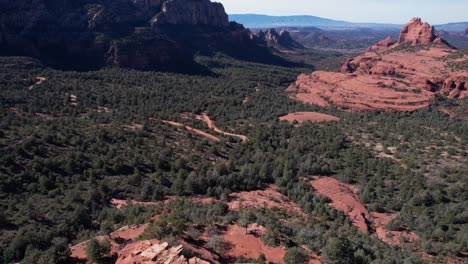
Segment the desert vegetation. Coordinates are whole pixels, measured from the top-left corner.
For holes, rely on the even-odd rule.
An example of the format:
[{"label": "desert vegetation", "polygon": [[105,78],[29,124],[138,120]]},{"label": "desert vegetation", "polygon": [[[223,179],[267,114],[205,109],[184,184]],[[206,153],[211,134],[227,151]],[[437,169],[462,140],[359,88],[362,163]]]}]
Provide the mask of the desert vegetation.
[{"label": "desert vegetation", "polygon": [[[114,69],[84,72],[63,72],[44,67],[37,61],[25,58],[0,58],[0,149],[0,258],[5,264],[22,260],[26,263],[69,263],[68,246],[108,233],[120,226],[145,223],[153,215],[160,215],[142,235],[141,239],[158,239],[172,241],[189,236],[196,241],[203,232],[210,234],[209,248],[221,257],[225,249],[219,226],[259,224],[267,231],[259,237],[267,246],[287,248],[286,262],[304,259],[304,251],[321,255],[324,263],[380,263],[384,260],[390,263],[420,263],[408,248],[393,247],[358,231],[344,214],[330,206],[326,198],[316,194],[309,183],[312,175],[329,176],[359,187],[359,198],[374,212],[401,212],[389,227],[417,232],[421,239],[415,246],[434,256],[460,256],[467,251],[466,234],[467,134],[468,122],[451,118],[437,110],[439,102],[433,101],[430,107],[410,113],[349,113],[291,101],[285,90],[304,69],[239,61],[222,54],[211,57],[198,56],[196,61],[210,70],[210,74],[194,75]],[[233,212],[227,204],[230,193],[266,189],[271,184],[276,184],[280,192],[300,207],[306,215],[270,208],[243,208]],[[209,134],[213,133],[203,121],[180,115],[187,112],[197,116],[206,112],[220,130],[248,137],[247,141],[217,133],[220,142],[210,140],[179,127],[162,122],[169,119]],[[303,123],[300,127],[277,119],[292,112],[319,112],[341,118],[337,122]],[[113,198],[152,202],[156,205],[137,204],[115,209],[110,202]],[[189,200],[194,195],[216,199],[219,203],[202,204]],[[100,258],[107,252],[94,242],[93,257]],[[382,158],[374,147],[377,143],[383,145],[382,151],[395,158]],[[38,76],[47,79],[29,91]],[[183,197],[170,202],[163,203],[173,196]]]}]

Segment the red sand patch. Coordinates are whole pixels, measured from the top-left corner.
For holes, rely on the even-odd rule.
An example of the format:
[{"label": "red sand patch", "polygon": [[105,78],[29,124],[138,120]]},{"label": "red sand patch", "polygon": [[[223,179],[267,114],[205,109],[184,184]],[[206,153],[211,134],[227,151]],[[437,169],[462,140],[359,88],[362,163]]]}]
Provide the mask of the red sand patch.
[{"label": "red sand patch", "polygon": [[144,205],[148,206],[153,205],[157,205],[157,203],[155,202],[143,202],[132,200],[124,200],[112,198],[110,202],[112,206],[118,209],[120,209],[123,207],[130,205]]},{"label": "red sand patch", "polygon": [[360,229],[364,233],[369,233],[369,226],[370,213],[366,208],[359,200],[358,196],[353,192],[353,188],[351,185],[343,183],[331,177],[313,177],[311,184],[318,194],[326,196],[333,202],[329,204],[338,210],[343,211],[349,218],[352,221],[353,225]]},{"label": "red sand patch", "polygon": [[296,213],[302,216],[306,215],[298,205],[290,200],[290,199],[277,191],[276,186],[270,185],[267,189],[263,190],[250,191],[246,192],[232,193],[229,198],[231,199],[228,203],[229,209],[234,211],[243,208],[258,208],[262,207],[271,208],[281,208],[286,210],[292,212]]},{"label": "red sand patch", "polygon": [[200,130],[187,126],[184,125],[180,123],[171,121],[164,120],[161,122],[168,124],[178,127],[183,128],[190,132],[200,135],[208,139],[209,140],[216,142],[221,142],[221,140],[219,138]]},{"label": "red sand patch", "polygon": [[[225,241],[229,243],[233,246],[227,254],[231,257],[236,258],[243,256],[250,258],[257,259],[260,253],[265,254],[267,261],[275,263],[283,263],[283,259],[286,252],[285,248],[279,247],[270,247],[264,244],[261,239],[253,235],[246,234],[245,228],[235,225],[230,225],[227,231],[223,234]],[[319,257],[311,253],[311,259],[309,263],[313,264],[317,264],[321,263]]]},{"label": "red sand patch", "polygon": [[283,116],[279,118],[281,121],[287,121],[291,123],[295,121],[297,121],[300,125],[304,122],[316,122],[334,121],[338,121],[341,119],[339,118],[334,116],[316,112],[297,112],[295,113],[291,113],[287,115]]},{"label": "red sand patch", "polygon": [[230,225],[224,236],[225,241],[233,246],[232,247],[227,254],[232,257],[235,258],[243,256],[255,259],[262,253],[267,257],[267,261],[278,263],[282,263],[285,252],[286,252],[284,248],[275,248],[267,246],[262,242],[260,238],[254,237],[256,236],[246,234],[245,228],[235,225]]}]

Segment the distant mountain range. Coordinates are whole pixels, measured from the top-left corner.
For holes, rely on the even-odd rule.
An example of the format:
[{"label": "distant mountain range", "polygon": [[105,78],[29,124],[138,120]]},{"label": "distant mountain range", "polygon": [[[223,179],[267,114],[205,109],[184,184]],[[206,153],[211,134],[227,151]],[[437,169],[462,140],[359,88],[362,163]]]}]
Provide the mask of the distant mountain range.
[{"label": "distant mountain range", "polygon": [[[231,21],[235,21],[242,24],[248,28],[269,28],[292,27],[316,27],[324,29],[344,29],[363,28],[386,29],[401,29],[402,24],[367,23],[355,23],[351,22],[328,19],[315,16],[309,16],[305,15],[297,16],[274,16],[254,14],[232,14],[228,16]],[[454,31],[464,31],[466,26],[468,28],[468,22],[457,22],[448,24],[438,25],[434,26],[437,30]]]}]

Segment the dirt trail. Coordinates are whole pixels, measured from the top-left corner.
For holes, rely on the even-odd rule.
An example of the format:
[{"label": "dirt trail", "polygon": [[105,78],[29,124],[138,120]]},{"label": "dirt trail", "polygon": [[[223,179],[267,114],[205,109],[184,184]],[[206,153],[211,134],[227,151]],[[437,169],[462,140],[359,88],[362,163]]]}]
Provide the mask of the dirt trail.
[{"label": "dirt trail", "polygon": [[202,121],[206,123],[209,129],[211,129],[218,133],[222,134],[227,136],[236,137],[240,139],[244,142],[248,142],[249,141],[248,137],[247,137],[243,135],[235,134],[227,132],[224,131],[215,126],[213,122],[210,118],[206,113],[201,114],[203,115],[197,115],[196,118],[197,119]]},{"label": "dirt trail", "polygon": [[168,124],[178,127],[186,129],[188,131],[195,133],[204,137],[212,141],[217,142],[221,142],[221,139],[205,132],[188,126],[186,126],[180,123],[171,121],[163,120],[162,121],[162,122]]},{"label": "dirt trail", "polygon": [[34,86],[42,84],[46,79],[45,77],[35,77],[35,81],[36,80],[35,84],[30,86],[26,89],[31,90],[35,87]]},{"label": "dirt trail", "polygon": [[147,206],[156,205],[158,204],[155,202],[143,202],[132,200],[124,200],[113,198],[112,198],[110,202],[112,206],[118,209],[120,209],[123,207],[130,205],[143,205]]}]

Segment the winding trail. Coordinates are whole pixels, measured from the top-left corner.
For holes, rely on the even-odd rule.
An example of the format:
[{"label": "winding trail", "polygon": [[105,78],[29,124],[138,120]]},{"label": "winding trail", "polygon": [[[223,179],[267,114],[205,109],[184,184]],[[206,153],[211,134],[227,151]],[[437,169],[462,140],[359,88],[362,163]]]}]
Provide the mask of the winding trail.
[{"label": "winding trail", "polygon": [[180,123],[166,120],[162,120],[163,123],[169,124],[177,127],[186,129],[186,130],[202,136],[212,141],[217,142],[221,142],[221,139],[217,137],[200,130],[193,128],[189,126],[184,125]]},{"label": "winding trail", "polygon": [[45,77],[35,77],[36,83],[35,81],[34,85],[32,85],[27,88],[28,90],[32,90],[34,87],[34,86],[42,84],[46,79]]},{"label": "winding trail", "polygon": [[210,118],[206,113],[202,113],[202,115],[197,115],[195,119],[200,120],[206,123],[209,129],[211,129],[218,133],[222,134],[227,136],[236,137],[240,139],[244,142],[248,142],[249,141],[248,137],[247,137],[244,135],[235,134],[227,132],[224,131],[215,126],[213,122]]}]

